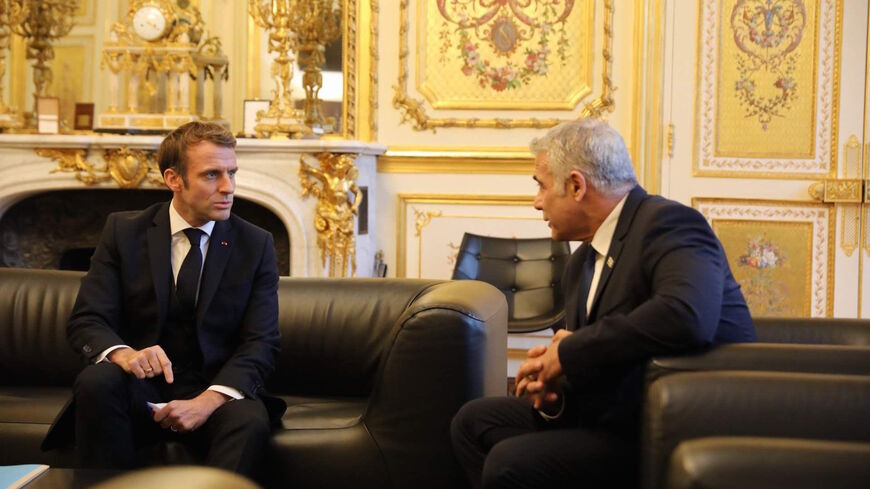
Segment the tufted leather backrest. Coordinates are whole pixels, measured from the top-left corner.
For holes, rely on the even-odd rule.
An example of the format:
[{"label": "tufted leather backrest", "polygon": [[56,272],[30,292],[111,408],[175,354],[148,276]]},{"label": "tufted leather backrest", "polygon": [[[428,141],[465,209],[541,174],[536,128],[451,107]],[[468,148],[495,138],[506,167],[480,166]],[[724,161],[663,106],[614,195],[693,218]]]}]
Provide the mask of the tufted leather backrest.
[{"label": "tufted leather backrest", "polygon": [[508,304],[508,330],[512,333],[530,332],[550,328],[564,327],[564,299],[561,283],[562,275],[570,255],[569,243],[557,241],[547,238],[522,239],[518,238],[498,238],[465,233],[458,253],[452,279],[474,279],[492,284],[505,294]]},{"label": "tufted leather backrest", "polygon": [[83,273],[66,271],[0,268],[0,385],[71,386],[83,363],[79,357],[68,345],[66,337],[66,325],[77,295]]},{"label": "tufted leather backrest", "polygon": [[870,320],[862,319],[816,318],[780,318],[765,317],[753,319],[757,335],[757,341],[763,343],[786,343],[870,346]]}]

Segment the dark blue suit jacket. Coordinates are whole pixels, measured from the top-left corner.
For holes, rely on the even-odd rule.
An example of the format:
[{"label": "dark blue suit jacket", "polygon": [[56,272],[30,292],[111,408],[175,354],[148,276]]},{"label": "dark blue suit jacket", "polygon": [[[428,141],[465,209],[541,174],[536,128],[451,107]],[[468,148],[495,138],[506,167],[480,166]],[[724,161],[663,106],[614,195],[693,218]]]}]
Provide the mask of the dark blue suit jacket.
[{"label": "dark blue suit jacket", "polygon": [[[231,214],[228,220],[215,223],[202,273],[196,313],[196,329],[203,360],[203,369],[210,383],[235,388],[249,398],[257,398],[263,390],[265,379],[273,370],[279,346],[277,288],[278,276],[272,236],[267,232]],[[114,345],[124,344],[140,349],[157,344],[166,321],[172,284],[170,261],[171,238],[167,202],[140,211],[116,213],[109,216],[94,254],[88,274],[84,277],[67,329],[68,339],[73,349],[92,362],[104,350]],[[52,446],[50,431],[43,446]],[[55,425],[68,416],[62,413]]]},{"label": "dark blue suit jacket", "polygon": [[620,215],[586,324],[578,328],[586,308],[586,297],[579,297],[583,262],[590,246],[585,244],[576,250],[569,262],[562,281],[566,299],[566,321],[568,329],[577,331],[559,343],[559,358],[569,383],[569,402],[586,422],[599,423],[630,431],[636,428],[643,382],[643,366],[652,356],[681,354],[699,351],[721,343],[755,341],[755,332],[749,312],[740,289],[731,272],[722,246],[703,216],[694,209],[658,196],[650,196],[638,185],[630,192]]}]

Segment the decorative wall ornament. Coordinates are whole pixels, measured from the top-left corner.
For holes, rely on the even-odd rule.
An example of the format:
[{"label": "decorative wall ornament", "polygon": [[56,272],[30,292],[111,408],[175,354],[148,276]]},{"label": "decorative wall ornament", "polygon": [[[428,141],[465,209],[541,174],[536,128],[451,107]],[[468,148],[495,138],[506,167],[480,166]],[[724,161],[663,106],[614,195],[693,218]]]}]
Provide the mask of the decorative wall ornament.
[{"label": "decorative wall ornament", "polygon": [[747,117],[756,117],[766,131],[773,117],[784,117],[798,95],[794,74],[799,55],[794,52],[800,43],[806,23],[806,11],[802,0],[786,0],[774,4],[760,0],[739,0],[731,11],[730,26],[733,32],[734,42],[741,52],[736,55],[739,78],[734,88],[738,99],[745,109]]},{"label": "decorative wall ornament", "polygon": [[773,2],[762,0],[703,0],[699,16],[699,43],[695,141],[693,164],[696,176],[745,176],[755,178],[815,178],[836,175],[837,155],[842,0],[784,0]]},{"label": "decorative wall ornament", "polygon": [[[419,48],[420,90],[435,108],[504,108],[508,107],[573,109],[581,97],[590,92],[592,80],[593,2],[586,0],[570,0],[563,3],[546,0],[507,0],[499,2],[485,2],[436,0],[422,4],[417,29],[421,31]],[[511,98],[497,92],[511,92]]]},{"label": "decorative wall ornament", "polygon": [[354,219],[362,202],[362,193],[356,182],[359,174],[354,161],[358,155],[321,153],[318,157],[320,169],[305,164],[304,157],[300,157],[299,175],[303,199],[310,194],[318,198],[316,206],[315,225],[318,234],[317,244],[321,252],[322,267],[325,266],[329,260],[329,277],[347,277],[347,264],[351,266],[351,276],[356,274]]},{"label": "decorative wall ornament", "polygon": [[792,315],[818,317],[831,316],[833,309],[833,298],[835,242],[835,212],[832,205],[753,200],[711,199],[693,199],[693,206],[703,214],[723,243],[732,271],[743,289],[753,315]]},{"label": "decorative wall ornament", "polygon": [[102,165],[95,165],[87,160],[87,149],[70,149],[36,148],[36,154],[54,160],[58,166],[49,173],[62,172],[76,173],[75,177],[86,186],[93,186],[107,181],[114,180],[120,188],[131,189],[145,185],[155,187],[161,187],[165,185],[156,161],[155,151],[132,150],[125,146],[115,149],[104,150],[103,157],[104,161]]},{"label": "decorative wall ornament", "polygon": [[[410,45],[409,40],[409,15],[408,0],[400,0],[399,51],[399,71],[397,84],[393,86],[394,93],[393,106],[401,113],[401,123],[411,123],[414,130],[434,130],[445,127],[480,128],[550,128],[565,120],[556,118],[541,119],[537,118],[516,119],[504,118],[433,118],[429,116],[423,100],[413,98],[408,91]],[[472,54],[467,42],[461,44],[460,51],[465,50],[462,66],[470,66],[472,74],[476,72],[479,60],[486,67],[485,61],[478,59],[481,43],[486,42],[490,50],[511,54],[518,49],[520,40],[528,38],[532,30],[528,27],[522,28],[510,18],[502,7],[540,5],[545,2],[505,0],[483,4],[484,9],[489,8],[493,18],[489,18],[488,14],[478,13],[474,18],[457,16],[452,13],[458,4],[470,6],[473,2],[446,3],[444,10],[454,23],[458,22],[467,37],[467,41],[471,40],[471,30],[476,22],[480,31],[473,34],[481,38],[489,37],[489,41],[481,41],[473,48],[478,54]],[[505,96],[498,94],[507,90],[509,83],[514,88],[519,88],[517,78],[522,81],[522,66],[537,72],[548,71],[553,64],[548,60],[559,55],[550,48],[551,41],[547,37],[548,61],[542,63],[538,57],[541,47],[538,43],[538,51],[522,52],[523,64],[515,62],[511,66],[507,62],[494,73],[487,68],[482,68],[481,75],[492,90],[487,90],[502,99],[497,104],[493,102],[461,102],[461,106],[479,108],[499,107],[552,108],[540,103],[507,103]],[[579,115],[583,117],[601,117],[607,112],[612,112],[614,107],[612,73],[613,0],[604,0],[603,83],[601,95],[596,99],[586,104]],[[562,10],[553,10],[549,18],[554,22],[567,10],[570,14],[575,0],[565,2]],[[579,95],[575,94],[571,104],[561,102],[556,106],[568,109],[573,108],[582,96],[590,92],[588,88]],[[543,21],[535,20],[520,12],[527,20],[536,25],[535,32],[540,33],[545,29]],[[451,103],[444,104],[436,102],[432,107],[459,107]],[[420,88],[421,93],[427,94],[425,82]],[[511,15],[516,17],[518,12],[510,8]],[[588,4],[591,12],[591,2],[582,1],[583,6]],[[421,3],[417,8],[426,8],[427,3]],[[432,28],[420,24],[421,29]],[[511,93],[512,99],[519,96]],[[547,36],[552,30],[551,23]],[[463,71],[458,75],[463,78]]]},{"label": "decorative wall ornament", "polygon": [[840,235],[840,245],[847,257],[851,256],[858,247],[860,238],[862,204],[867,198],[865,188],[867,181],[861,179],[861,144],[856,135],[852,134],[844,145],[842,153],[842,168],[844,178],[830,178],[811,184],[807,191],[814,200],[828,204],[835,204],[837,211],[841,214]]}]

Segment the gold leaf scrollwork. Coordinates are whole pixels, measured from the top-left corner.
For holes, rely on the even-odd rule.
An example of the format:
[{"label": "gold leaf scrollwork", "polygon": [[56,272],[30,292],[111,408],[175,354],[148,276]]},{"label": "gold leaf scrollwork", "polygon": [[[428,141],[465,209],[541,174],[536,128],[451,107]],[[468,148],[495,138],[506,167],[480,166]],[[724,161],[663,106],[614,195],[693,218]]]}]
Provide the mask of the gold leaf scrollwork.
[{"label": "gold leaf scrollwork", "polygon": [[161,175],[156,161],[154,152],[128,149],[125,145],[117,149],[106,150],[103,155],[109,175],[116,181],[121,188],[138,188],[144,181],[150,185],[161,186],[165,184]]},{"label": "gold leaf scrollwork", "polygon": [[347,277],[347,263],[351,264],[351,276],[356,274],[354,218],[362,201],[362,193],[356,183],[358,171],[354,161],[358,155],[322,153],[318,155],[320,168],[309,166],[301,156],[299,174],[303,199],[310,194],[318,198],[315,211],[315,228],[318,232],[317,244],[320,249],[322,266],[325,266],[329,260],[329,277]]},{"label": "gold leaf scrollwork", "polygon": [[75,178],[87,186],[96,185],[113,179],[122,188],[138,188],[144,183],[154,186],[163,186],[164,184],[154,157],[154,153],[150,151],[132,150],[123,146],[121,148],[106,150],[103,155],[104,161],[102,165],[96,165],[87,161],[87,149],[70,149],[40,148],[36,149],[36,154],[54,160],[58,165],[49,173],[63,172],[76,174]]},{"label": "gold leaf scrollwork", "polygon": [[105,174],[105,167],[101,168],[95,168],[94,165],[86,160],[87,150],[83,149],[69,149],[37,148],[35,154],[54,160],[57,164],[56,168],[50,171],[50,173],[62,172],[69,173],[74,172],[76,179],[89,186],[104,182],[111,178],[110,176]]},{"label": "gold leaf scrollwork", "polygon": [[436,217],[440,217],[442,215],[442,211],[439,210],[435,211],[420,211],[415,208],[412,208],[415,214],[415,237],[421,237],[423,229],[431,222],[432,218]]}]

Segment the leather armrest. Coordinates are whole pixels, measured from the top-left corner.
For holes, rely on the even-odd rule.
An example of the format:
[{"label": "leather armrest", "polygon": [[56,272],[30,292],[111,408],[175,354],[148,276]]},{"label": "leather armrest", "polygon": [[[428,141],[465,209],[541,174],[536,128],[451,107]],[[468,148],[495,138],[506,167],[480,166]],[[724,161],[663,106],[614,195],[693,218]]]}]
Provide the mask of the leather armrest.
[{"label": "leather armrest", "polygon": [[870,443],[835,442],[797,439],[742,437],[713,437],[686,441],[680,444],[671,458],[668,474],[667,489],[743,489],[766,488],[813,489],[823,487],[827,489],[865,489],[870,483]]},{"label": "leather armrest", "polygon": [[[388,469],[396,487],[458,487],[464,484],[459,469],[436,474],[418,469],[430,460],[453,460],[449,435],[450,420],[466,401],[485,395],[504,395],[506,378],[507,330],[507,304],[504,295],[495,287],[479,281],[451,281],[430,286],[414,300],[398,320],[383,356],[364,421],[389,465]],[[432,477],[443,477],[443,481],[433,481]]]},{"label": "leather armrest", "polygon": [[682,441],[709,436],[753,436],[870,442],[870,423],[866,423],[866,413],[870,412],[870,376],[761,372],[718,371],[674,374],[656,380],[647,391],[644,407],[643,440],[643,471],[646,488],[662,488],[666,463],[675,447]]},{"label": "leather armrest", "polygon": [[843,374],[854,375],[870,375],[870,347],[858,346],[760,343],[723,344],[701,354],[681,356],[656,357],[649,362],[646,374],[648,384],[660,377],[674,373],[697,371],[724,370],[777,371],[790,372]]}]

